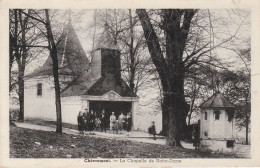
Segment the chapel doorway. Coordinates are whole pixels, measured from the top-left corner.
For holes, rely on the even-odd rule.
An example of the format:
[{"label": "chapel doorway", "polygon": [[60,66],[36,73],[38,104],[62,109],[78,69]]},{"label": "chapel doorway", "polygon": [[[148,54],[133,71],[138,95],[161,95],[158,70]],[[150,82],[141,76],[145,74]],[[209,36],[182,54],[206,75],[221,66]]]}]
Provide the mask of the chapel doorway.
[{"label": "chapel doorway", "polygon": [[109,127],[109,118],[112,113],[113,112],[114,112],[117,119],[121,112],[126,116],[128,112],[131,112],[132,102],[118,101],[90,101],[89,103],[89,107],[90,111],[93,110],[99,118],[101,115],[102,108],[103,109],[105,109],[105,116],[107,120],[107,127]]}]

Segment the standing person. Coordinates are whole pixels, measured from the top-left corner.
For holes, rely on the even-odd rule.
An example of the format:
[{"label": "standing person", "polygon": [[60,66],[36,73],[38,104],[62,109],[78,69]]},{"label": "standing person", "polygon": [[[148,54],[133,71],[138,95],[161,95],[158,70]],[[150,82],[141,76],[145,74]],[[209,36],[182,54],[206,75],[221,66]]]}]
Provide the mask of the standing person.
[{"label": "standing person", "polygon": [[124,115],[122,111],[118,118],[119,126],[120,134],[122,134],[122,132],[125,120],[125,116]]},{"label": "standing person", "polygon": [[106,124],[105,111],[106,110],[102,109],[101,118],[101,123],[100,128],[101,126],[101,132],[104,132],[102,131],[106,132]]},{"label": "standing person", "polygon": [[100,131],[100,129],[101,121],[99,117],[96,117],[95,120],[95,129],[96,131]]},{"label": "standing person", "polygon": [[91,135],[93,130],[94,130],[95,124],[95,116],[93,110],[91,110],[91,112],[89,116],[89,129]]},{"label": "standing person", "polygon": [[110,130],[113,130],[114,129],[114,125],[116,121],[116,115],[115,117],[114,113],[113,111],[110,117]]},{"label": "standing person", "polygon": [[152,123],[148,130],[149,134],[153,135],[154,139],[155,141],[156,139],[155,135],[156,135],[155,123],[153,120]]},{"label": "standing person", "polygon": [[193,140],[193,147],[194,145],[195,149],[199,149],[200,147],[200,121],[199,119],[198,124],[196,124],[193,128],[192,136]]},{"label": "standing person", "polygon": [[97,130],[97,127],[96,122],[98,118],[99,120],[99,118],[96,111],[94,111],[94,116],[95,120],[94,125],[94,130]]},{"label": "standing person", "polygon": [[132,119],[131,114],[129,111],[126,117],[126,124],[127,134],[129,137],[131,129],[132,125]]},{"label": "standing person", "polygon": [[86,108],[84,113],[83,114],[83,121],[84,125],[83,128],[84,132],[88,131],[89,119],[89,113],[87,108]]},{"label": "standing person", "polygon": [[79,134],[83,134],[84,123],[83,116],[82,112],[80,110],[79,113],[77,117],[78,125],[78,131],[81,133]]},{"label": "standing person", "polygon": [[119,123],[117,119],[116,122],[115,122],[113,127],[114,129],[113,128],[113,133],[119,134],[118,133],[119,127]]}]

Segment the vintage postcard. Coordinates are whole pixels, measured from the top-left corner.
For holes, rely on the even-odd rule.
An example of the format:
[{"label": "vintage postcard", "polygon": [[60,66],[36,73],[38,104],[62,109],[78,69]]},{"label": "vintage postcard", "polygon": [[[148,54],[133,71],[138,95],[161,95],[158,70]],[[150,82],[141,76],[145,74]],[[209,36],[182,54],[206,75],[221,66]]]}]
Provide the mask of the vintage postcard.
[{"label": "vintage postcard", "polygon": [[259,100],[260,68],[259,49],[260,5],[259,1],[219,0],[218,2],[201,0],[193,1],[124,1],[112,0],[108,1],[72,0],[63,1],[1,0],[0,4],[1,18],[1,96],[0,167],[7,167],[157,167],[173,167],[192,166],[247,167],[260,165],[259,150]]}]

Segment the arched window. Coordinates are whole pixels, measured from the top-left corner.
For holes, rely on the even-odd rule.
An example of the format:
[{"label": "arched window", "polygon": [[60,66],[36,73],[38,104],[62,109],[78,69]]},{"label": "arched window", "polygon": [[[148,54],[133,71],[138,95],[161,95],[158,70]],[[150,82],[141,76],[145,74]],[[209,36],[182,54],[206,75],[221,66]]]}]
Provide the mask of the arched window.
[{"label": "arched window", "polygon": [[219,120],[220,118],[220,110],[219,112],[218,110],[214,112],[215,120]]},{"label": "arched window", "polygon": [[206,111],[204,115],[204,120],[207,120],[208,113]]}]

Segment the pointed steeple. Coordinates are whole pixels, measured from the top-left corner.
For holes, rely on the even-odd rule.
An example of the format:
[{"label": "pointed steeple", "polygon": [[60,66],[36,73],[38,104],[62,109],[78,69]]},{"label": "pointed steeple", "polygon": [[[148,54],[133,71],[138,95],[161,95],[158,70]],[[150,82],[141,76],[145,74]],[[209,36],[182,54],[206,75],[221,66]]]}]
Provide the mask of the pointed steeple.
[{"label": "pointed steeple", "polygon": [[69,10],[69,18],[68,22],[71,23],[71,10]]},{"label": "pointed steeple", "polygon": [[218,92],[217,92],[207,100],[200,105],[200,108],[234,108],[235,106],[231,104],[228,100],[222,93]]},{"label": "pointed steeple", "polygon": [[97,41],[96,48],[95,46],[94,50],[102,48],[104,49],[108,49],[117,50],[119,49],[117,45],[116,46],[114,38],[110,35],[109,31],[109,27],[107,23],[104,24],[104,28],[103,32]]},{"label": "pointed steeple", "polygon": [[[75,73],[77,73],[82,72],[87,70],[89,63],[82,46],[74,29],[72,23],[71,25],[71,20],[70,18],[67,24],[64,28],[62,33],[60,37],[61,41],[59,42],[57,46],[57,50],[58,64],[60,69],[59,73],[65,75],[75,75]],[[31,75],[52,75],[52,58],[49,56],[43,66],[35,70],[34,71]]]}]

